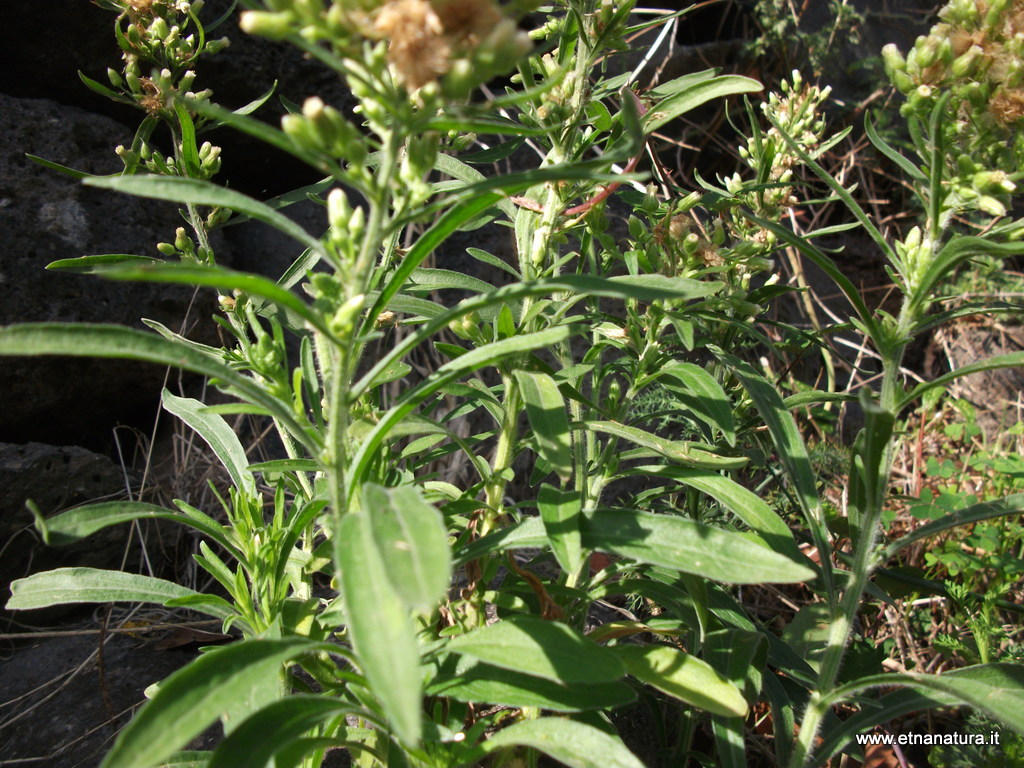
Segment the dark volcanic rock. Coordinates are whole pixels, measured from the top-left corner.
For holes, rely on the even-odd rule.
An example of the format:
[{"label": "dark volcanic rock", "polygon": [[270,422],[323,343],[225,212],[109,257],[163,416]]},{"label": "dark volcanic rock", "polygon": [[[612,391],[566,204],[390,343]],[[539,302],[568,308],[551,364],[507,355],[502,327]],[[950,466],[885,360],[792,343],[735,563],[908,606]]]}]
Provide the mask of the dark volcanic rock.
[{"label": "dark volcanic rock", "polygon": [[[0,230],[5,234],[0,247],[0,324],[31,322],[115,323],[138,326],[141,316],[154,319],[178,330],[192,307],[192,317],[207,319],[213,310],[212,296],[203,293],[195,303],[191,289],[156,285],[112,283],[90,276],[45,271],[45,266],[55,260],[99,253],[132,253],[156,256],[155,243],[173,238],[174,229],[181,223],[174,206],[85,187],[75,180],[39,166],[24,156],[28,153],[90,173],[116,172],[121,164],[112,151],[116,143],[130,143],[131,134],[113,121],[47,101],[14,99],[0,94]],[[36,441],[106,447],[111,426],[118,422],[149,423],[165,372],[160,367],[132,362],[65,358],[4,358],[0,367],[0,386],[4,407],[0,413],[0,439],[12,442]]]},{"label": "dark volcanic rock", "polygon": [[124,526],[116,526],[99,532],[80,543],[59,549],[44,546],[32,527],[32,517],[26,507],[26,500],[32,500],[46,516],[73,506],[105,498],[116,497],[124,493],[125,473],[108,458],[79,447],[61,447],[35,443],[20,445],[0,443],[0,541],[3,547],[0,563],[0,593],[5,603],[8,582],[35,572],[59,566],[119,567],[129,533]]}]

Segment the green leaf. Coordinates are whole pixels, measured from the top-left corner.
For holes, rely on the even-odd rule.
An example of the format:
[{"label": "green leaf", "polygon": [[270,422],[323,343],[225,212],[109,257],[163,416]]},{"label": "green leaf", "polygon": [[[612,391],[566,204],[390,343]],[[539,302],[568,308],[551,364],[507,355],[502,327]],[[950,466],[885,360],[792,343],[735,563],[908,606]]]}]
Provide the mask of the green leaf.
[{"label": "green leaf", "polygon": [[250,472],[273,473],[297,472],[306,473],[319,471],[322,467],[319,461],[311,459],[278,459],[269,461],[252,464],[247,467]]},{"label": "green leaf", "polygon": [[625,663],[630,675],[684,702],[718,715],[733,717],[746,716],[747,703],[739,689],[734,684],[704,661],[671,647],[662,645],[621,645],[613,649]]},{"label": "green leaf", "polygon": [[154,697],[141,708],[134,718],[119,734],[112,748],[101,763],[101,768],[141,768],[154,765],[172,756],[176,749],[187,743],[223,715],[225,711],[262,694],[266,677],[270,676],[275,683],[282,664],[306,651],[317,647],[307,642],[293,639],[281,640],[249,639],[210,651],[175,673],[161,683]]},{"label": "green leaf", "polygon": [[279,128],[275,128],[260,120],[249,116],[246,111],[251,104],[235,111],[229,110],[205,100],[192,100],[189,104],[196,112],[215,121],[216,125],[229,125],[233,128],[256,138],[265,144],[275,147],[285,153],[290,154],[322,172],[328,172],[332,170],[319,155],[301,147]]},{"label": "green leaf", "polygon": [[753,705],[757,701],[762,689],[763,676],[767,662],[768,644],[764,635],[757,631],[728,628],[709,633],[705,638],[703,646],[704,660],[736,685],[742,692],[747,703]]},{"label": "green leaf", "polygon": [[548,484],[542,484],[539,490],[537,500],[538,507],[547,537],[558,563],[567,574],[579,573],[584,559],[580,529],[581,498],[578,492],[558,489]]},{"label": "green leaf", "polygon": [[514,374],[526,407],[527,414],[537,445],[539,455],[551,466],[563,483],[567,483],[573,472],[573,459],[568,417],[564,400],[554,380],[545,373],[517,370]]},{"label": "green leaf", "polygon": [[592,684],[616,681],[623,676],[625,668],[612,652],[598,645],[565,624],[529,616],[514,616],[454,638],[447,645],[448,650],[472,657],[488,664],[566,684]]},{"label": "green leaf", "polygon": [[250,716],[219,744],[209,763],[209,768],[236,768],[240,766],[262,766],[277,752],[323,722],[340,714],[345,714],[360,711],[351,705],[335,699],[317,695],[294,695],[271,703]]},{"label": "green leaf", "polygon": [[[93,174],[76,170],[52,161],[27,153],[26,152],[25,157],[33,162],[74,179],[83,179],[93,176]],[[110,174],[114,176],[120,174]]]},{"label": "green leaf", "polygon": [[643,768],[643,763],[627,749],[621,740],[586,724],[562,718],[543,717],[539,719],[522,721],[499,731],[482,745],[487,752],[511,746],[527,746],[541,751],[570,768]]},{"label": "green leaf", "polygon": [[736,435],[731,404],[724,390],[712,375],[702,368],[692,363],[674,362],[663,367],[660,372],[680,382],[689,392],[682,392],[677,388],[671,388],[695,414],[699,418],[713,428],[718,428],[730,446],[736,446]]},{"label": "green leaf", "polygon": [[468,657],[459,658],[453,655],[449,658],[441,672],[426,688],[427,695],[445,697],[467,703],[490,703],[522,708],[534,708],[562,712],[576,712],[618,707],[631,703],[637,698],[634,690],[626,683],[617,681],[608,683],[563,685],[546,679],[478,662]]},{"label": "green leaf", "polygon": [[907,673],[899,674],[879,674],[858,679],[840,687],[824,697],[828,703],[834,703],[848,699],[860,691],[874,688],[900,686],[912,688],[932,697],[936,695],[947,701],[954,699],[960,703],[969,705],[1024,735],[1024,709],[1020,705],[1024,692],[1024,664],[994,663],[973,666],[952,670],[939,675]]},{"label": "green leaf", "polygon": [[256,484],[254,476],[248,469],[249,463],[244,450],[236,434],[222,417],[205,411],[205,404],[195,399],[178,397],[165,388],[162,393],[162,404],[167,411],[176,416],[199,434],[226,468],[235,486],[252,498],[256,495]]},{"label": "green leaf", "polygon": [[[486,177],[478,170],[468,165],[463,161],[446,154],[438,153],[435,160],[435,168],[442,173],[468,184],[480,183],[486,181]],[[506,196],[493,203],[512,221],[515,217],[515,206]]]},{"label": "green leaf", "polygon": [[[866,389],[861,389],[860,399],[865,419],[865,426],[855,441],[851,462],[848,498],[849,516],[855,542],[864,540],[858,537],[858,531],[865,525],[875,526],[884,505],[890,482],[886,460],[895,423],[895,415],[880,407]],[[873,537],[875,531],[871,530],[864,535]]]},{"label": "green leaf", "polygon": [[461,133],[480,133],[490,135],[536,136],[547,135],[544,128],[531,128],[508,119],[489,114],[471,115],[462,115],[450,112],[455,108],[448,108],[448,113],[443,113],[430,118],[427,130],[448,131],[457,131]]},{"label": "green leaf", "polygon": [[[229,270],[222,267],[152,260],[149,264],[120,265],[110,268],[102,268],[91,270],[103,278],[115,280],[198,285],[215,288],[227,294],[237,290],[250,295],[265,299],[276,305],[292,312],[313,327],[328,336],[333,336],[322,316],[290,291],[271,280],[257,275]],[[66,260],[70,265],[82,259]],[[89,258],[108,258],[104,257],[84,257]]]},{"label": "green leaf", "polygon": [[761,218],[743,209],[739,209],[742,216],[776,235],[781,241],[794,248],[822,269],[841,291],[853,307],[860,321],[864,326],[870,338],[877,343],[882,337],[874,312],[868,307],[858,287],[839,269],[834,260],[816,246],[805,236],[797,234],[782,224]]},{"label": "green leaf", "polygon": [[[831,188],[836,197],[838,197],[875,243],[879,250],[891,264],[898,264],[898,258],[893,248],[887,241],[871,219],[847,189],[798,143],[796,139],[788,134],[771,115],[767,115],[768,120],[783,139],[793,153],[827,185]],[[820,146],[816,151],[815,157],[823,150]]]},{"label": "green leaf", "polygon": [[147,503],[131,501],[112,501],[80,506],[36,523],[46,544],[50,546],[66,546],[109,526],[140,519],[164,519],[188,525],[222,544],[227,545],[225,529],[203,513],[187,514]]},{"label": "green leaf", "polygon": [[1024,366],[1024,352],[1014,352],[1003,355],[999,355],[960,367],[931,381],[917,385],[913,390],[899,401],[896,407],[897,413],[918,399],[926,392],[936,387],[941,387],[956,379],[982,371]]},{"label": "green leaf", "polygon": [[578,326],[562,325],[498,341],[475,348],[441,366],[415,387],[407,391],[398,401],[379,421],[361,443],[358,451],[352,461],[348,478],[354,483],[366,470],[369,462],[375,451],[393,428],[403,420],[415,407],[454,379],[510,356],[553,345],[565,340],[578,331]]},{"label": "green leaf", "polygon": [[817,764],[822,765],[860,734],[869,733],[875,726],[888,723],[909,713],[917,713],[941,706],[956,706],[958,701],[955,697],[934,691],[927,694],[917,690],[905,688],[897,690],[869,703],[859,712],[843,720],[837,727],[824,730],[821,735],[823,741],[815,748],[814,757]]},{"label": "green leaf", "polygon": [[5,607],[10,610],[24,610],[75,603],[137,602],[164,604],[168,600],[200,594],[193,590],[159,578],[121,572],[84,567],[67,567],[35,574],[11,583],[11,597]]},{"label": "green leaf", "polygon": [[325,255],[322,244],[292,220],[261,202],[243,194],[206,181],[181,177],[134,175],[135,176],[93,177],[83,181],[88,185],[154,199],[226,208],[249,216],[273,227],[296,240],[320,255]]},{"label": "green leaf", "polygon": [[65,355],[91,357],[125,358],[163,364],[203,374],[227,383],[246,400],[264,407],[301,443],[314,455],[319,451],[318,440],[306,432],[296,419],[292,409],[258,385],[255,381],[201,350],[155,334],[115,325],[40,323],[18,325],[0,328],[0,355]]},{"label": "green leaf", "polygon": [[45,269],[75,273],[87,274],[99,271],[97,268],[129,265],[136,266],[140,264],[150,265],[163,262],[159,259],[151,257],[131,254],[103,254],[99,255],[89,255],[80,257],[57,260],[48,264]]},{"label": "green leaf", "polygon": [[957,511],[919,527],[888,545],[883,559],[888,560],[905,547],[915,542],[955,527],[1007,515],[1015,515],[1024,513],[1024,493],[1010,495],[998,500],[980,503]]},{"label": "green leaf", "polygon": [[814,577],[815,571],[810,567],[770,550],[738,533],[726,531],[687,519],[646,513],[624,509],[600,509],[584,516],[581,524],[584,547],[619,555],[638,561],[727,583],[741,584],[802,582]]},{"label": "green leaf", "polygon": [[661,455],[688,466],[709,469],[738,469],[749,463],[747,457],[738,457],[722,456],[709,450],[714,446],[691,442],[668,440],[641,429],[616,422],[588,420],[575,426],[592,431],[610,434],[627,440]]},{"label": "green leaf", "polygon": [[411,283],[420,289],[438,290],[447,289],[455,289],[479,293],[485,293],[494,290],[494,286],[484,281],[466,274],[450,270],[433,268],[417,268],[410,276]]},{"label": "green leaf", "polygon": [[713,99],[744,93],[749,93],[763,90],[761,83],[749,78],[733,75],[706,78],[686,87],[670,95],[649,109],[642,121],[645,134],[650,134],[674,119]]},{"label": "green leaf", "polygon": [[420,491],[414,485],[389,488],[367,483],[361,490],[364,507],[369,517],[374,539],[387,568],[387,577],[395,591],[410,608],[423,612],[431,610],[440,598],[446,594],[451,582],[451,562],[447,533],[441,513],[424,499]]},{"label": "green leaf", "polygon": [[370,515],[366,510],[344,514],[338,524],[334,544],[335,557],[340,574],[340,589],[346,609],[347,629],[358,663],[396,736],[408,746],[419,742],[422,731],[420,653],[406,606],[391,584],[387,567],[374,540]]},{"label": "green leaf", "polygon": [[529,517],[518,523],[507,526],[472,542],[456,551],[453,563],[457,568],[472,560],[492,554],[514,549],[543,547],[547,540],[542,520],[535,517]]},{"label": "green leaf", "polygon": [[910,179],[919,184],[927,181],[927,178],[917,165],[904,156],[885,141],[878,133],[869,112],[865,111],[865,118],[864,123],[867,136],[873,145],[886,157],[898,166]]},{"label": "green leaf", "polygon": [[769,431],[788,479],[792,483],[801,507],[809,522],[823,525],[820,499],[818,494],[816,477],[804,442],[794,418],[785,405],[775,386],[746,362],[715,348],[711,351],[730,368],[741,382],[757,408]]},{"label": "green leaf", "polygon": [[636,467],[637,472],[660,477],[666,477],[698,490],[713,498],[763,538],[773,550],[799,561],[803,559],[789,526],[763,499],[729,478],[708,470],[656,465]]},{"label": "green leaf", "polygon": [[945,243],[929,264],[913,294],[910,306],[915,309],[934,300],[938,285],[952,275],[957,266],[966,261],[984,254],[997,256],[1003,258],[1024,254],[1024,243],[1019,242],[999,243],[989,238],[957,235]]},{"label": "green leaf", "polygon": [[157,768],[207,768],[213,752],[205,751],[184,751],[174,753],[171,757],[158,765]]},{"label": "green leaf", "polygon": [[718,760],[717,768],[748,768],[749,762],[746,754],[744,720],[738,717],[725,717],[716,715],[712,717],[712,730],[715,737],[716,756]]},{"label": "green leaf", "polygon": [[394,295],[400,292],[413,273],[419,266],[437,247],[463,224],[494,205],[502,196],[494,191],[471,197],[456,204],[447,211],[425,232],[417,238],[415,243],[404,256],[394,273],[389,276],[388,281],[381,289],[367,317],[367,325],[363,332],[368,332],[372,323],[385,310]]},{"label": "green leaf", "polygon": [[479,248],[469,247],[465,250],[469,255],[481,262],[509,273],[519,280],[521,277],[519,271],[513,266],[496,256]]}]

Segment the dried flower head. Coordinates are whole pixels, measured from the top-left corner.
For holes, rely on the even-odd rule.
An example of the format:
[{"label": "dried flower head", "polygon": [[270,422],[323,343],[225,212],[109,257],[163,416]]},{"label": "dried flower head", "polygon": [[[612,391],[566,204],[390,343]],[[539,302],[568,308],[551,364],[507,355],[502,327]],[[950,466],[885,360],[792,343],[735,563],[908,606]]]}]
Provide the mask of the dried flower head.
[{"label": "dried flower head", "polygon": [[502,20],[502,16],[496,5],[490,0],[435,0],[434,7],[440,20],[445,34],[453,48],[464,50],[478,46]]},{"label": "dried flower head", "polygon": [[988,107],[990,113],[1000,124],[1007,125],[1015,123],[1024,117],[1024,89],[1016,88],[1003,88],[998,91],[990,101]]},{"label": "dried flower head", "polygon": [[150,78],[142,76],[139,80],[144,95],[139,100],[139,104],[151,115],[160,112],[165,106],[165,100],[158,85]]},{"label": "dried flower head", "polygon": [[375,22],[375,31],[382,37],[390,40],[388,59],[402,83],[412,91],[435,80],[446,72],[449,66],[450,47],[445,37],[442,22],[431,3],[426,0],[390,0],[380,9]]}]

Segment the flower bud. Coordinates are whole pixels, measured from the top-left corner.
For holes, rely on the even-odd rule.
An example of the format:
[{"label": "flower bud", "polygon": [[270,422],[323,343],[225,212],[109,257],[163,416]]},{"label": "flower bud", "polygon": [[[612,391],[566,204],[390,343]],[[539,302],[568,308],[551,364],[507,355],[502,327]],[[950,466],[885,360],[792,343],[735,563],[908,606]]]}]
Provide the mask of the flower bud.
[{"label": "flower bud", "polygon": [[950,69],[953,76],[958,79],[965,78],[969,78],[974,72],[976,65],[983,53],[982,47],[973,44],[967,51],[953,61]]},{"label": "flower bud", "polygon": [[906,70],[906,61],[895,44],[891,43],[884,46],[882,50],[882,55],[886,72],[891,79],[894,72]]},{"label": "flower bud", "polygon": [[979,172],[973,176],[972,183],[976,190],[984,194],[1001,194],[1013,192],[1016,188],[1015,184],[1007,175],[1004,171],[998,169],[996,170]]},{"label": "flower bud", "polygon": [[1007,211],[1005,205],[995,198],[989,195],[982,195],[976,200],[976,205],[978,209],[993,216],[998,217],[1005,216]]},{"label": "flower bud", "polygon": [[175,238],[174,245],[177,250],[184,252],[193,250],[194,246],[193,242],[188,236],[185,229],[182,227],[178,227],[175,232]]},{"label": "flower bud", "polygon": [[151,24],[148,31],[154,37],[161,40],[169,35],[170,31],[166,21],[162,17],[157,17]]},{"label": "flower bud", "polygon": [[224,37],[219,39],[210,41],[207,42],[205,52],[208,54],[216,54],[227,48],[230,44],[229,38]]},{"label": "flower bud", "polygon": [[244,11],[239,18],[239,26],[243,32],[268,38],[274,40],[279,40],[283,39],[292,32],[292,17],[290,13],[282,12]]}]

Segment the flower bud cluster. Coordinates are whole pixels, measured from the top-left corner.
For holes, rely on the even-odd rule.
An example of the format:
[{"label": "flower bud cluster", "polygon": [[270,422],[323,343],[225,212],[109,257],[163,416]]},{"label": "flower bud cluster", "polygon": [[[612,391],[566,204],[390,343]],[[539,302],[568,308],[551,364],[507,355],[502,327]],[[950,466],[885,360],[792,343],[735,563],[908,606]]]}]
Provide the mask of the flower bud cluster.
[{"label": "flower bud cluster", "polygon": [[1012,179],[1024,172],[1024,12],[1014,0],[950,0],[939,12],[940,22],[918,40],[905,57],[893,43],[884,47],[883,58],[889,79],[906,98],[900,112],[927,125],[938,100],[948,96],[947,111],[942,127],[952,179],[953,204],[963,210],[980,210],[991,215],[1005,215],[1008,195],[1017,189]]},{"label": "flower bud cluster", "polygon": [[157,251],[166,256],[173,256],[184,262],[207,264],[212,264],[214,260],[212,250],[204,245],[197,246],[195,242],[187,233],[184,227],[177,227],[173,243],[163,242],[157,243]]},{"label": "flower bud cluster", "polygon": [[177,175],[206,180],[214,176],[221,168],[221,148],[205,141],[198,149],[198,166],[188,168],[185,159],[166,156],[154,148],[147,142],[140,142],[137,149],[131,149],[119,144],[114,151],[121,159],[124,164],[126,173],[130,174],[141,168],[155,174],[164,175]]},{"label": "flower bud cluster", "polygon": [[[757,181],[746,181],[737,173],[725,180],[725,186],[736,202],[762,218],[774,221],[779,220],[788,208],[797,202],[789,182],[793,181],[795,167],[800,164],[800,158],[785,139],[783,133],[810,155],[820,145],[825,129],[825,119],[820,113],[821,106],[830,95],[830,87],[821,88],[805,83],[798,71],[793,71],[791,83],[783,79],[779,92],[772,92],[760,108],[775,124],[766,131],[755,133],[738,152],[748,166],[757,173]],[[772,233],[752,225],[739,214],[733,213],[733,231],[762,255],[774,248],[775,238]]]},{"label": "flower bud cluster", "polygon": [[352,208],[344,191],[336,187],[327,195],[327,209],[329,226],[326,243],[331,250],[334,257],[336,267],[343,278],[347,277],[348,268],[356,262],[365,230],[365,213],[362,207]]},{"label": "flower bud cluster", "polygon": [[902,272],[907,284],[904,288],[905,293],[912,294],[922,282],[928,269],[934,261],[935,249],[935,243],[928,237],[923,234],[920,227],[914,226],[901,241],[895,242],[895,249],[902,267]]},{"label": "flower bud cluster", "polygon": [[305,99],[301,113],[292,113],[284,115],[281,121],[282,129],[300,148],[335,159],[347,161],[350,172],[357,173],[362,169],[367,155],[366,146],[359,131],[350,121],[346,120],[336,108],[326,104],[317,96]]},{"label": "flower bud cluster", "polygon": [[[207,39],[197,15],[204,6],[204,0],[101,0],[101,5],[120,14],[115,28],[125,66],[121,72],[108,68],[107,75],[112,91],[97,83],[86,81],[93,88],[120,102],[132,104],[170,125],[176,136],[185,132],[177,127],[180,120],[186,119],[194,130],[202,124],[189,105],[210,100],[211,90],[193,91],[196,75],[191,67],[202,54],[216,53],[228,45],[228,39],[214,40]],[[179,144],[174,157],[166,157],[149,145],[146,134],[141,136],[130,150],[120,145],[116,151],[124,163],[126,174],[141,168],[157,174],[186,176],[205,180],[214,176],[221,167],[220,148],[207,142],[187,150]],[[178,113],[180,103],[185,105],[187,117],[183,119]]]}]

